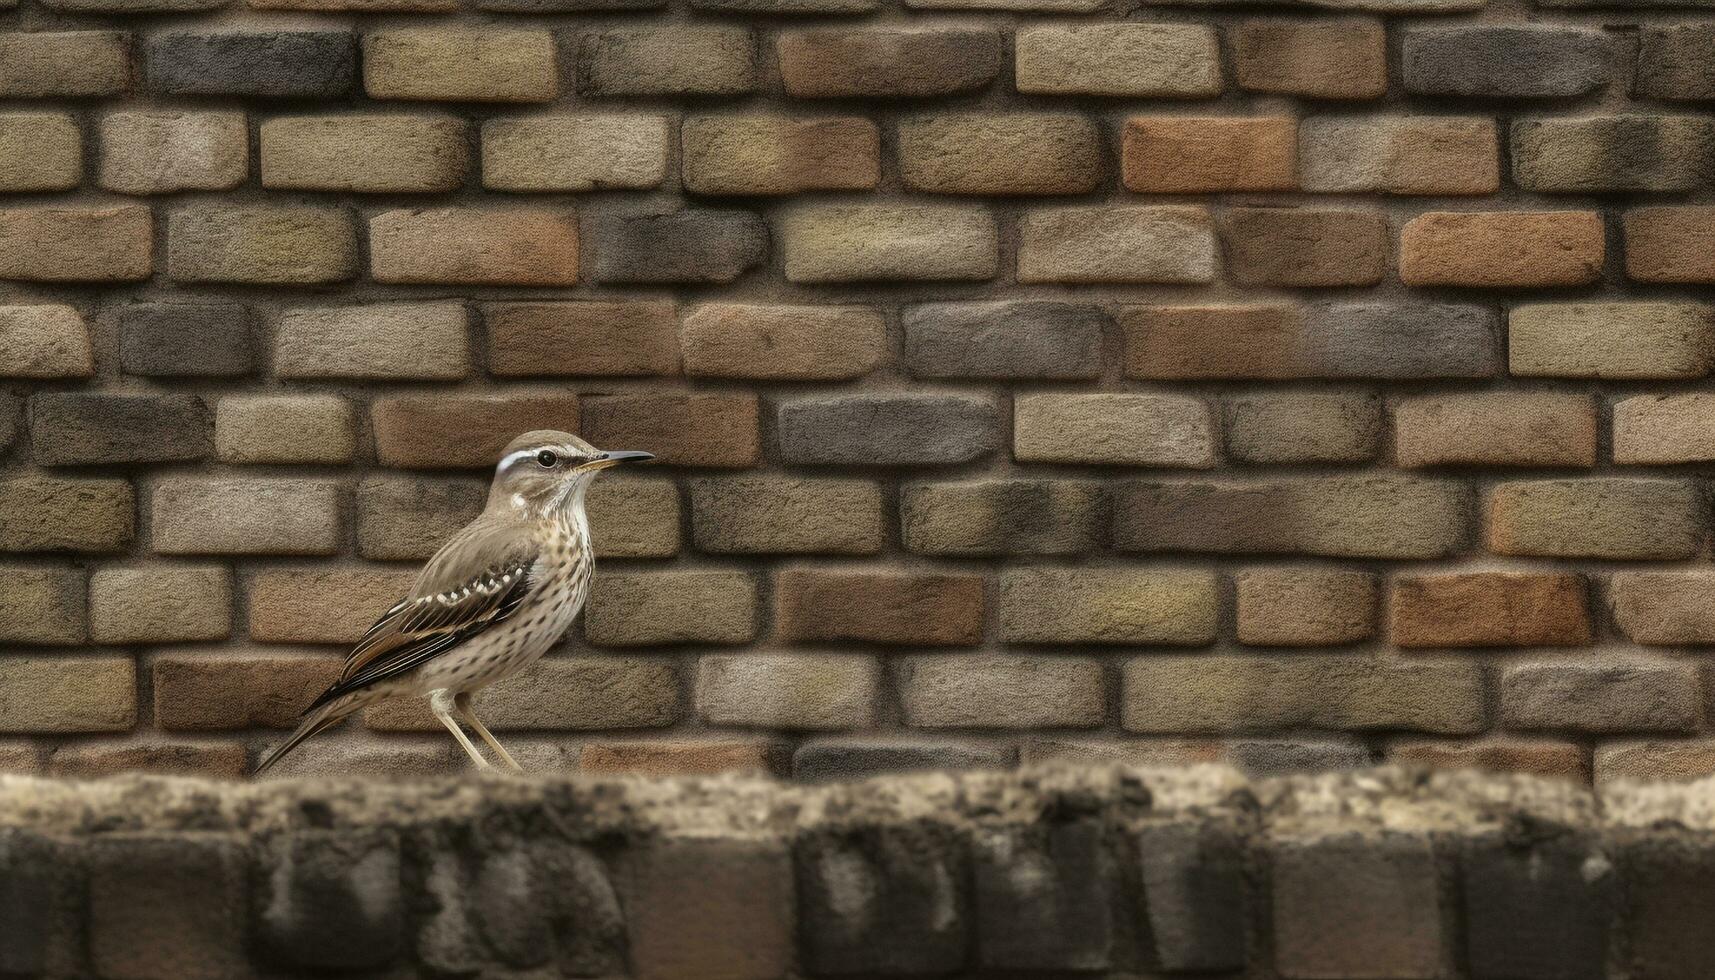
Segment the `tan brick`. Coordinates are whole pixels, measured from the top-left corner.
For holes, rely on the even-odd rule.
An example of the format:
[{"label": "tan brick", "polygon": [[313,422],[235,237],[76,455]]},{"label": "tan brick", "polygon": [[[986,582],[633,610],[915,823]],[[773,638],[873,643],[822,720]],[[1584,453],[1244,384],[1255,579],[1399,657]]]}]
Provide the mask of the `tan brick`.
[{"label": "tan brick", "polygon": [[1018,279],[1026,283],[1055,282],[1084,283],[1116,282],[1139,283],[1196,284],[1212,282],[1217,266],[1217,245],[1208,212],[1201,207],[1120,205],[1053,208],[1025,212],[1019,223]]},{"label": "tan brick", "polygon": [[1605,303],[1541,303],[1514,307],[1509,313],[1509,369],[1512,375],[1640,380],[1701,378],[1709,372],[1710,351],[1715,340],[1715,306],[1692,303],[1656,302],[1613,302]]},{"label": "tan brick", "polygon": [[1223,215],[1222,230],[1231,277],[1242,285],[1301,287],[1364,286],[1378,284],[1387,272],[1388,254],[1385,220],[1381,214],[1365,209],[1233,208]]},{"label": "tan brick", "polygon": [[248,176],[248,136],[243,112],[175,111],[116,111],[103,116],[100,123],[100,146],[99,183],[104,189],[127,194],[160,194],[191,190],[228,190],[243,184]]},{"label": "tan brick", "polygon": [[129,731],[137,721],[136,664],[130,656],[78,655],[61,657],[45,656],[11,656],[0,658],[0,733],[83,733]]},{"label": "tan brick", "polygon": [[865,190],[874,188],[880,180],[879,132],[874,122],[854,117],[797,118],[774,115],[692,115],[681,125],[682,165],[685,189],[693,193],[723,195],[779,195],[814,190]]},{"label": "tan brick", "polygon": [[1225,408],[1226,448],[1229,457],[1238,462],[1262,465],[1282,463],[1359,462],[1374,459],[1380,446],[1382,423],[1381,399],[1371,393],[1344,391],[1314,391],[1246,395],[1229,399]]},{"label": "tan brick", "polygon": [[0,98],[80,98],[116,95],[129,89],[131,75],[129,38],[126,34],[114,32],[40,32],[15,30],[0,36]]},{"label": "tan brick", "polygon": [[141,566],[99,568],[93,572],[89,585],[90,634],[94,642],[117,645],[147,643],[221,640],[231,635],[232,593],[228,569],[215,565],[150,564]]},{"label": "tan brick", "polygon": [[897,125],[901,179],[908,188],[934,193],[977,195],[1037,195],[1082,194],[1097,188],[1104,175],[1101,140],[1095,124],[1086,117],[1053,113],[961,113],[906,118]]},{"label": "tan brick", "polygon": [[62,745],[50,755],[49,773],[63,779],[90,780],[130,773],[231,780],[242,778],[246,770],[246,754],[244,746],[238,742],[215,743],[183,743],[111,744],[105,742]]},{"label": "tan brick", "polygon": [[1653,783],[1699,781],[1715,773],[1715,739],[1694,738],[1663,740],[1634,740],[1606,742],[1597,746],[1594,755],[1594,781],[1599,789],[1623,781],[1641,781]]},{"label": "tan brick", "polygon": [[1014,398],[1014,458],[1021,462],[1112,464],[1161,467],[1209,468],[1214,465],[1215,430],[1209,407],[1201,398],[1179,395],[1147,394],[1030,394]]},{"label": "tan brick", "polygon": [[1390,608],[1392,639],[1397,646],[1408,647],[1567,646],[1589,644],[1592,636],[1585,580],[1581,575],[1567,573],[1471,572],[1406,574],[1395,577]]},{"label": "tan brick", "polygon": [[1389,763],[1445,770],[1476,770],[1588,781],[1590,768],[1585,750],[1578,745],[1555,741],[1502,739],[1488,739],[1477,741],[1411,741],[1399,743],[1389,749]]},{"label": "tan brick", "polygon": [[78,185],[82,174],[82,139],[77,125],[68,114],[54,112],[16,112],[0,114],[0,192],[32,192],[70,190]]},{"label": "tan brick", "polygon": [[1407,468],[1452,465],[1591,467],[1596,463],[1597,434],[1596,406],[1590,396],[1567,392],[1496,391],[1422,396],[1403,399],[1395,405],[1395,452],[1399,466]]},{"label": "tan brick", "polygon": [[1242,569],[1235,575],[1237,604],[1237,636],[1240,643],[1261,646],[1324,646],[1348,644],[1371,638],[1376,632],[1377,585],[1374,576],[1364,571],[1324,566],[1262,566]]},{"label": "tan brick", "polygon": [[776,630],[782,639],[796,643],[847,641],[895,645],[944,646],[974,646],[982,641],[984,601],[982,576],[969,574],[926,573],[887,569],[844,570],[811,568],[786,568],[777,573],[774,590]]},{"label": "tan brick", "polygon": [[440,192],[459,189],[469,166],[464,120],[436,115],[358,114],[275,118],[262,123],[259,129],[261,180],[264,188],[379,193]]},{"label": "tan brick", "polygon": [[0,377],[17,378],[83,378],[94,374],[94,361],[88,326],[81,314],[73,307],[60,305],[37,305],[33,306],[0,306]]},{"label": "tan brick", "polygon": [[388,466],[408,468],[491,468],[498,464],[501,451],[516,435],[539,428],[577,432],[579,417],[576,395],[541,392],[520,392],[506,395],[401,395],[376,398],[370,412],[378,462]]},{"label": "tan brick", "polygon": [[264,568],[251,575],[248,585],[248,636],[254,641],[266,643],[302,643],[351,644],[358,640],[377,619],[410,592],[417,575],[416,569],[377,566],[369,567]]},{"label": "tan brick", "polygon": [[[672,664],[659,658],[607,656],[549,656],[474,695],[473,706],[485,724],[496,730],[588,730],[654,728],[673,724],[680,716],[679,680]],[[426,699],[384,701],[365,710],[364,721],[367,727],[388,731],[440,732],[445,731],[429,709]]]},{"label": "tan brick", "polygon": [[1058,738],[1035,738],[1020,745],[1020,765],[1026,767],[1061,765],[1088,765],[1094,760],[1109,761],[1140,767],[1179,767],[1223,762],[1226,750],[1220,742],[1211,740]]},{"label": "tan brick", "polygon": [[339,282],[354,278],[358,269],[357,237],[349,213],[345,208],[279,205],[229,206],[199,203],[172,212],[168,226],[168,276],[177,282],[227,282],[283,285]]},{"label": "tan brick", "polygon": [[103,207],[25,207],[0,209],[0,279],[35,281],[137,281],[149,278],[153,268],[153,236],[151,210],[138,204]]},{"label": "tan brick", "polygon": [[1297,188],[1297,121],[1290,117],[1230,117],[1134,116],[1126,120],[1123,141],[1123,185],[1129,190],[1150,193],[1194,193],[1283,190]]},{"label": "tan brick", "polygon": [[1698,728],[1704,709],[1697,665],[1685,661],[1650,659],[1626,652],[1611,652],[1574,661],[1511,662],[1502,667],[1499,684],[1499,722],[1508,729],[1522,731],[1550,730],[1595,733],[1689,732]]},{"label": "tan brick", "polygon": [[992,213],[980,207],[906,204],[862,205],[807,204],[787,210],[779,226],[786,278],[793,283],[856,282],[875,280],[986,280],[994,277],[998,267],[999,234]]},{"label": "tan brick", "polygon": [[757,628],[757,583],[750,573],[734,570],[675,570],[656,572],[598,572],[593,581],[584,620],[585,637],[596,646],[619,647],[685,643],[740,644],[753,639]]},{"label": "tan brick", "polygon": [[1616,464],[1652,465],[1715,461],[1715,397],[1700,393],[1638,395],[1620,400],[1612,406],[1613,458]]},{"label": "tan brick", "polygon": [[[379,476],[361,481],[356,490],[357,549],[363,557],[376,560],[419,560],[429,558],[454,532],[481,514],[488,492],[487,479],[436,479],[408,476]],[[594,507],[595,492],[592,488],[590,506]],[[599,489],[607,480],[596,483]]]},{"label": "tan brick", "polygon": [[34,775],[42,770],[40,755],[36,745],[32,742],[19,740],[0,742],[0,773],[24,775]]},{"label": "tan brick", "polygon": [[174,476],[161,479],[154,486],[151,503],[151,546],[159,554],[335,554],[342,545],[340,510],[341,487],[336,481],[298,478],[239,478],[204,476]]},{"label": "tan brick", "polygon": [[343,661],[338,655],[315,653],[186,650],[164,652],[153,659],[152,670],[156,723],[167,731],[197,731],[295,727],[307,706],[339,676]]},{"label": "tan brick", "polygon": [[1308,191],[1338,193],[1377,192],[1400,195],[1487,195],[1499,189],[1499,144],[1494,121],[1488,118],[1407,116],[1387,117],[1365,116],[1337,117],[1320,116],[1304,120],[1298,130],[1302,188]]},{"label": "tan brick", "polygon": [[370,304],[358,306],[296,308],[281,314],[274,328],[273,364],[277,377],[293,379],[458,380],[469,372],[468,315],[462,302]]},{"label": "tan brick", "polygon": [[458,0],[249,0],[249,6],[254,9],[298,10],[325,11],[346,11],[363,13],[414,12],[448,12],[458,9]]},{"label": "tan brick", "polygon": [[777,748],[772,742],[752,739],[736,740],[697,738],[682,740],[615,741],[590,742],[583,746],[579,755],[579,768],[582,772],[600,774],[631,774],[654,777],[669,776],[713,775],[731,772],[769,773]]},{"label": "tan brick", "polygon": [[547,102],[558,96],[558,72],[553,36],[548,30],[520,29],[487,24],[479,26],[406,28],[364,33],[362,62],[365,90],[374,99],[429,100],[464,102]]},{"label": "tan brick", "polygon": [[908,484],[902,487],[899,506],[902,542],[906,550],[920,554],[949,555],[990,555],[1083,554],[1097,549],[1105,537],[1104,499],[1100,484],[1084,481],[1056,480],[987,479],[942,483]]},{"label": "tan brick", "polygon": [[1623,633],[1635,642],[1647,645],[1715,644],[1715,572],[1699,568],[1686,570],[1640,571],[1616,571],[1609,578],[1609,599],[1616,624]]},{"label": "tan brick", "polygon": [[711,724],[803,730],[863,729],[874,723],[881,679],[880,663],[876,657],[851,654],[736,654],[701,657],[696,690],[696,704],[699,715]]},{"label": "tan brick", "polygon": [[554,209],[443,208],[434,210],[388,211],[370,220],[370,255],[372,276],[381,283],[408,283],[542,285],[572,285],[578,280],[579,245],[576,220],[572,212]]},{"label": "tan brick", "polygon": [[1489,494],[1486,542],[1489,551],[1499,554],[1616,559],[1686,559],[1697,552],[1704,536],[1704,508],[1698,489],[1689,481],[1661,479],[1592,478],[1509,482],[1496,485]]},{"label": "tan brick", "polygon": [[787,95],[800,98],[918,98],[969,92],[986,87],[999,72],[1002,56],[1000,35],[991,30],[944,29],[935,27],[885,28],[784,31],[776,41],[781,79]]},{"label": "tan brick", "polygon": [[222,462],[242,464],[339,464],[352,462],[356,453],[356,411],[351,403],[338,395],[234,395],[221,398],[215,414],[215,454]]},{"label": "tan brick", "polygon": [[693,480],[690,487],[694,539],[699,550],[719,554],[781,554],[800,553],[875,554],[882,550],[886,540],[881,486],[871,481],[767,476]]},{"label": "tan brick", "polygon": [[757,397],[753,394],[682,393],[658,393],[594,396],[584,399],[584,437],[603,449],[641,449],[652,452],[663,464],[720,468],[747,468],[756,464],[761,454]]},{"label": "tan brick", "polygon": [[1492,211],[1488,212],[1430,212],[1410,220],[1400,232],[1400,278],[1409,285],[1514,288],[1585,285],[1600,279],[1605,250],[1602,216],[1589,211],[1524,212]]},{"label": "tan brick", "polygon": [[665,180],[668,151],[668,120],[664,116],[636,113],[550,115],[488,119],[482,127],[482,185],[493,190],[526,192],[647,189],[659,186]]},{"label": "tan brick", "polygon": [[1627,275],[1634,280],[1654,282],[1715,283],[1715,206],[1694,207],[1647,207],[1625,211],[1623,221]]},{"label": "tan brick", "polygon": [[1199,646],[1212,642],[1216,636],[1220,603],[1216,575],[1202,571],[1134,568],[1011,568],[1001,573],[999,610],[1001,639],[1009,643],[1082,643]]},{"label": "tan brick", "polygon": [[1249,91],[1301,96],[1309,98],[1349,100],[1381,98],[1387,90],[1386,39],[1381,21],[1368,18],[1336,18],[1300,19],[1270,18],[1242,20],[1229,34],[1238,86]]},{"label": "tan brick", "polygon": [[130,482],[120,479],[65,479],[43,476],[20,476],[0,479],[0,552],[21,551],[115,552],[125,550],[134,536],[135,524],[134,492]]},{"label": "tan brick", "polygon": [[752,31],[746,27],[711,24],[665,24],[654,26],[618,28],[581,36],[578,57],[579,89],[587,94],[628,96],[727,96],[750,92],[756,85],[755,42]]},{"label": "tan brick", "polygon": [[587,506],[597,557],[666,557],[679,553],[680,505],[678,488],[671,480],[641,477],[604,476],[587,491]]},{"label": "tan brick", "polygon": [[738,303],[707,303],[694,308],[686,315],[681,331],[685,373],[690,376],[774,380],[842,380],[860,377],[875,369],[887,354],[887,324],[878,311],[862,306],[781,306]]},{"label": "tan brick", "polygon": [[1103,725],[1106,699],[1102,663],[1092,658],[979,654],[938,654],[902,658],[896,666],[904,723],[917,728],[998,728],[1002,729],[1091,728]]},{"label": "tan brick", "polygon": [[678,313],[672,302],[639,301],[635,302],[562,302],[485,304],[482,309],[489,346],[488,366],[492,374],[503,376],[646,376],[678,373]]},{"label": "tan brick", "polygon": [[1152,98],[1206,98],[1218,95],[1222,87],[1219,47],[1214,29],[1203,25],[1179,24],[1109,23],[1105,24],[1041,24],[1019,29],[1015,38],[1016,63],[1015,74],[1017,91],[1036,94],[1118,96]]},{"label": "tan brick", "polygon": [[32,645],[82,644],[86,638],[86,606],[84,598],[85,581],[83,570],[70,567],[41,567],[0,564],[0,579],[6,583],[6,588],[0,591],[0,643]]}]

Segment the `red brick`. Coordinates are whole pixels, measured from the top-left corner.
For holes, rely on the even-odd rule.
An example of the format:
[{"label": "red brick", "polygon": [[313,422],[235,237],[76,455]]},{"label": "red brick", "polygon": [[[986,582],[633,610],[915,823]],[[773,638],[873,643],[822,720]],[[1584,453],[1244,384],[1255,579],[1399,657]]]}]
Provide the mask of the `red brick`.
[{"label": "red brick", "polygon": [[583,401],[584,437],[600,448],[641,450],[653,452],[662,464],[722,468],[747,468],[760,460],[760,439],[757,397],[750,394],[650,394],[589,396]]},{"label": "red brick", "polygon": [[1647,207],[1626,211],[1623,220],[1627,274],[1634,280],[1649,282],[1715,283],[1715,206],[1682,206],[1678,207]]},{"label": "red brick", "polygon": [[1129,190],[1148,193],[1195,193],[1285,190],[1297,188],[1297,121],[1290,117],[1221,117],[1141,116],[1127,119],[1123,141],[1123,183]]},{"label": "red brick", "polygon": [[1407,285],[1512,288],[1585,285],[1600,279],[1605,247],[1602,217],[1594,211],[1530,212],[1494,211],[1490,212],[1432,212],[1421,215],[1406,224],[1400,234],[1400,277]]},{"label": "red brick", "polygon": [[802,568],[782,570],[777,576],[775,586],[777,629],[782,639],[797,643],[847,641],[903,645],[973,645],[981,642],[984,603],[982,577],[968,574],[937,574],[885,571],[846,571]]},{"label": "red brick", "polygon": [[1584,576],[1566,573],[1460,572],[1399,575],[1395,580],[1391,604],[1392,638],[1399,647],[1557,646],[1589,644],[1592,634]]}]

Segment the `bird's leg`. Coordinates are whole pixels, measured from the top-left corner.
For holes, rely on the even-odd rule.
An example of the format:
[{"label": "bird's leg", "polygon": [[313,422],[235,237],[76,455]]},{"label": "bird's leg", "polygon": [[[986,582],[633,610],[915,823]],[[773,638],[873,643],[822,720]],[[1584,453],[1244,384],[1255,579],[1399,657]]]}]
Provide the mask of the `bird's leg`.
[{"label": "bird's leg", "polygon": [[446,689],[438,689],[430,693],[430,706],[437,717],[452,734],[480,770],[494,772],[496,768],[481,755],[453,717],[454,700]]},{"label": "bird's leg", "polygon": [[489,747],[496,752],[500,759],[515,772],[522,773],[524,770],[475,715],[471,703],[471,695],[467,692],[461,692],[454,697],[454,705],[459,717],[484,740]]}]

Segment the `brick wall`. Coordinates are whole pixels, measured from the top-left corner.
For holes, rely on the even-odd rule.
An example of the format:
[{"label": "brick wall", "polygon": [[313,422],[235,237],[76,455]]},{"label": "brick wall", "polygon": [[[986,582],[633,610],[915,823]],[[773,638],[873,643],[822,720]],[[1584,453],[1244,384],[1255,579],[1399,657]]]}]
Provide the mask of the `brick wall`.
[{"label": "brick wall", "polygon": [[[1715,281],[1715,16],[1576,0],[1351,0],[1327,10],[1049,0],[249,0],[23,0],[0,19],[0,755],[3,768],[85,775],[133,767],[239,775],[336,671],[341,653],[449,532],[477,511],[496,448],[528,427],[575,427],[599,445],[654,450],[665,465],[602,483],[591,504],[602,561],[585,621],[563,651],[485,698],[482,711],[539,769],[766,769],[804,775],[1099,755],[1280,770],[1392,759],[1608,778],[1715,770],[1701,644],[1715,644],[1715,573],[1705,568],[1715,397],[1705,391],[1715,320],[1704,286]],[[464,764],[424,710],[383,706],[303,752],[297,770],[430,771]]]}]

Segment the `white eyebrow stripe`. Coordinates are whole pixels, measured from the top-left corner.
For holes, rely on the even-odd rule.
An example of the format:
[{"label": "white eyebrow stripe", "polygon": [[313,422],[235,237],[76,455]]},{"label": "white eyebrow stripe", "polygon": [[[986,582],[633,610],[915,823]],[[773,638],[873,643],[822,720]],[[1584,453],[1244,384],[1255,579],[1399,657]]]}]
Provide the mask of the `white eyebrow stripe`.
[{"label": "white eyebrow stripe", "polygon": [[537,449],[521,449],[514,452],[503,458],[497,469],[502,472],[505,471],[516,462],[523,458],[533,457],[541,450]]}]

